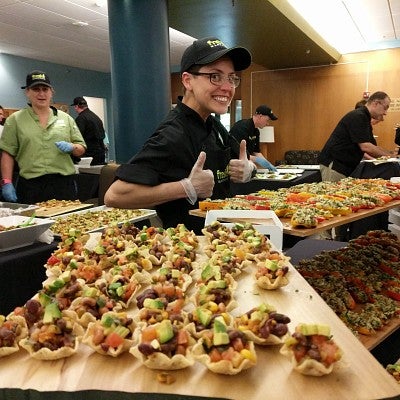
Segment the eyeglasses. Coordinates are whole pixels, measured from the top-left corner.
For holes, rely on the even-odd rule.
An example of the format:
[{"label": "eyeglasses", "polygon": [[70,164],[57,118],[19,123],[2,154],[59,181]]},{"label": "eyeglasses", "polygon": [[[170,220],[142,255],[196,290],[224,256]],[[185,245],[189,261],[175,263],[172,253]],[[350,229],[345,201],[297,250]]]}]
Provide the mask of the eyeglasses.
[{"label": "eyeglasses", "polygon": [[215,73],[195,72],[189,72],[190,74],[198,76],[208,76],[211,83],[217,86],[222,86],[225,81],[228,81],[230,85],[236,88],[238,87],[241,81],[241,78],[234,74],[229,74],[227,75],[219,73]]}]

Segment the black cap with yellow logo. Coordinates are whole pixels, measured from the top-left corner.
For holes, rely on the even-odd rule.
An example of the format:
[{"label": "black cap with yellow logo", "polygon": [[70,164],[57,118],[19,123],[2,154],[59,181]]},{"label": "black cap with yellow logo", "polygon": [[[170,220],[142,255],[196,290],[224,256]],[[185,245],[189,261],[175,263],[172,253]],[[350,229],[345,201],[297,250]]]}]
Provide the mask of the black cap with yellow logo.
[{"label": "black cap with yellow logo", "polygon": [[48,76],[45,72],[35,70],[28,74],[26,78],[26,86],[22,86],[21,89],[25,89],[33,87],[38,85],[42,85],[50,87],[52,87]]}]

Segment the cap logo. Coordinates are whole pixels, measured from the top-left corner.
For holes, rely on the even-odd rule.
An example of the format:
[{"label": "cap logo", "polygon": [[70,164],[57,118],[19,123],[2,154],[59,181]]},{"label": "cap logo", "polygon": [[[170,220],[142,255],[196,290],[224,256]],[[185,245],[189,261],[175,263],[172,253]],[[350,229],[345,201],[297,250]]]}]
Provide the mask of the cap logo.
[{"label": "cap logo", "polygon": [[45,80],[45,74],[33,74],[32,76],[32,80]]},{"label": "cap logo", "polygon": [[217,39],[218,40],[208,40],[207,43],[211,48],[219,46],[226,47],[222,41]]}]

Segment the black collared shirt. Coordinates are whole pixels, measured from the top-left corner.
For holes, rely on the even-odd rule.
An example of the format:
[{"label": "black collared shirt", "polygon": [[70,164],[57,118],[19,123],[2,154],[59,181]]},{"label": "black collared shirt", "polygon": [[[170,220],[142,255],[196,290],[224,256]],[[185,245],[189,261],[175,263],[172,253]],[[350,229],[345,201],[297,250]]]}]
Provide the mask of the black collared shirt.
[{"label": "black collared shirt", "polygon": [[[215,118],[211,116],[205,121],[193,110],[178,100],[177,106],[172,109],[153,135],[148,139],[141,150],[127,164],[121,165],[116,174],[117,178],[128,182],[154,186],[163,183],[177,181],[188,177],[201,151],[206,151],[206,161],[203,168],[213,170],[215,183],[212,198],[222,198],[229,197],[229,179],[227,168],[231,156],[231,152],[228,140],[228,133],[221,123]],[[188,213],[190,209],[198,208],[198,203],[192,205],[185,199],[180,199],[162,204],[156,207],[158,215],[162,219],[164,227],[174,227],[179,223],[183,223],[190,229],[197,231],[204,225],[204,219],[191,216]]]},{"label": "black collared shirt", "polygon": [[361,161],[364,154],[358,144],[368,142],[376,145],[377,143],[374,137],[371,122],[371,116],[367,107],[363,106],[347,113],[339,122],[331,134],[328,140],[322,150],[319,159],[320,164],[327,166],[333,161],[332,169],[348,177]]}]

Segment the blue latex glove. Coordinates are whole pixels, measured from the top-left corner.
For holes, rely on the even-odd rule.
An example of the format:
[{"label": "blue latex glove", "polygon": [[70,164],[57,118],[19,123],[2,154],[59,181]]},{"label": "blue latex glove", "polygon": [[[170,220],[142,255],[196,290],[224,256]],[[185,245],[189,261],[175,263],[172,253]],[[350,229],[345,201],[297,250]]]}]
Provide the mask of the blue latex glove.
[{"label": "blue latex glove", "polygon": [[278,171],[270,162],[265,159],[261,157],[256,157],[255,162],[262,167],[262,168],[272,170],[270,171],[276,172]]},{"label": "blue latex glove", "polygon": [[59,150],[65,153],[72,153],[73,149],[73,144],[65,141],[58,141],[60,142],[55,142],[55,144]]},{"label": "blue latex glove", "polygon": [[5,200],[9,202],[17,202],[17,198],[15,189],[12,183],[6,183],[8,184],[4,184],[1,189],[2,191],[2,196],[4,199]]}]

